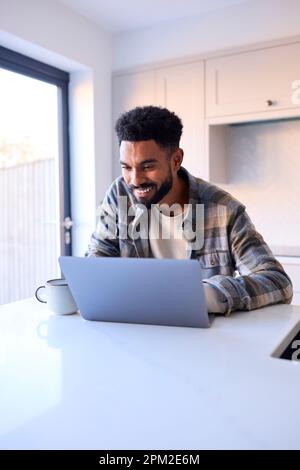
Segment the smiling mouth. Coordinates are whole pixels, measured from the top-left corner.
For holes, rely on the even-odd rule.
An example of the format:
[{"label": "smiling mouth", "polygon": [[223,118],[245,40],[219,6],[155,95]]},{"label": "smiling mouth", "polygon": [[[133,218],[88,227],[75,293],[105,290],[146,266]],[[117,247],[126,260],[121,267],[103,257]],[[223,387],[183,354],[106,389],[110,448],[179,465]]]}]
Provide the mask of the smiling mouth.
[{"label": "smiling mouth", "polygon": [[153,188],[153,186],[149,186],[145,188],[139,188],[134,190],[134,192],[137,196],[141,197],[145,196],[149,193],[150,193]]}]

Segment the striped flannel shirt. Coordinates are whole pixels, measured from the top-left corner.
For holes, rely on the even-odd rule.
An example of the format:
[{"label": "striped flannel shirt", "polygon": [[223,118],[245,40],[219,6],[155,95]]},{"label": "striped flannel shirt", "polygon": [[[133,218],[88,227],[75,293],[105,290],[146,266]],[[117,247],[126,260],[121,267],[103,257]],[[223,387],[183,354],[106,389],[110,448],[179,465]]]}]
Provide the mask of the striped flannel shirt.
[{"label": "striped flannel shirt", "polygon": [[[235,310],[250,310],[277,303],[291,303],[293,293],[291,281],[280,264],[275,258],[261,235],[257,232],[246,211],[245,206],[224,190],[201,179],[193,176],[182,167],[178,174],[187,180],[189,185],[189,205],[193,208],[200,204],[203,209],[201,227],[203,233],[201,246],[193,245],[191,237],[188,245],[187,258],[199,260],[202,271],[203,281],[218,289],[218,293],[226,304],[226,315]],[[149,212],[135,201],[123,178],[119,177],[112,184],[106,194],[98,213],[99,218],[96,229],[92,235],[86,256],[137,257],[152,257],[148,235],[138,238],[133,234],[145,212]],[[197,233],[198,227],[194,210],[191,210],[190,225],[191,233]],[[120,204],[121,196],[126,196],[127,206]],[[126,237],[119,234],[126,229]],[[107,225],[107,217],[111,223]]]}]

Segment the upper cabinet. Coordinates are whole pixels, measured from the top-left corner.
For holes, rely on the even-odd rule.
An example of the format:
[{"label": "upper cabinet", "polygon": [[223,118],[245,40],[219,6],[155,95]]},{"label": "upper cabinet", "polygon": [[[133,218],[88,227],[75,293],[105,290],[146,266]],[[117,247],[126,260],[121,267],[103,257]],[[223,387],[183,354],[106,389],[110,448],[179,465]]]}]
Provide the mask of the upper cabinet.
[{"label": "upper cabinet", "polygon": [[292,102],[293,90],[293,82],[300,78],[300,42],[272,47],[213,58],[206,61],[206,114],[207,118],[254,113],[263,113],[261,117],[265,114],[267,120],[271,112],[299,108],[299,104]]},{"label": "upper cabinet", "polygon": [[167,108],[174,112],[182,119],[183,125],[183,131],[180,145],[184,152],[183,166],[189,171],[196,176],[203,176],[203,166],[204,142],[201,138],[204,127],[204,66],[203,61],[156,69],[156,104]]},{"label": "upper cabinet", "polygon": [[113,77],[112,89],[113,105],[113,117],[116,118],[122,113],[131,109],[136,106],[141,106],[155,103],[155,72],[152,70],[148,71],[130,73],[122,75],[117,75]]},{"label": "upper cabinet", "polygon": [[151,105],[155,105],[155,74],[153,70],[150,71],[130,73],[122,75],[117,75],[113,77],[112,86],[112,108],[113,130],[113,143],[112,148],[113,152],[112,159],[112,173],[114,178],[120,175],[119,154],[119,145],[114,131],[114,127],[117,119],[122,113],[131,109],[137,106]]}]

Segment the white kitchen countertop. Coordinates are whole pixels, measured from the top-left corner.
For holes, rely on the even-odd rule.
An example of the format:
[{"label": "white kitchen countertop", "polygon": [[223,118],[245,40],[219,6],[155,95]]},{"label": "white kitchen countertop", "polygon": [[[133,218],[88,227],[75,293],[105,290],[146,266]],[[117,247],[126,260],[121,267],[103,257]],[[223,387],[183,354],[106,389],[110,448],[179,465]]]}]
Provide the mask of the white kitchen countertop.
[{"label": "white kitchen countertop", "polygon": [[0,306],[0,368],[1,372],[0,403],[0,449],[278,449],[300,449],[300,409],[299,404],[300,382],[300,363],[271,357],[271,353],[284,337],[300,320],[300,307],[280,305],[250,312],[234,313],[229,318],[216,317],[210,329],[199,329],[111,323],[86,322],[79,315],[59,316],[49,313],[47,307],[32,299]]},{"label": "white kitchen countertop", "polygon": [[299,263],[300,251],[300,247],[298,246],[277,246],[271,245],[270,247],[273,253],[276,257],[281,257],[286,258],[284,257],[290,258],[288,257],[297,258],[298,256],[298,261]]}]

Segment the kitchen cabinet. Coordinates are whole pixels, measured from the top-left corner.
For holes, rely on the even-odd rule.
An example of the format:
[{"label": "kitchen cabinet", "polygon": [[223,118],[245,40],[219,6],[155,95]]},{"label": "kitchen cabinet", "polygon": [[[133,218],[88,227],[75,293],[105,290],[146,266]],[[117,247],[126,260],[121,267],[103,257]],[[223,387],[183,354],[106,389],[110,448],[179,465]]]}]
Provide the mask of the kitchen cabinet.
[{"label": "kitchen cabinet", "polygon": [[182,119],[183,125],[183,131],[180,145],[184,152],[184,157],[183,166],[195,176],[204,176],[204,142],[202,137],[204,130],[204,66],[203,61],[192,63],[184,64],[157,69],[155,77],[156,83],[156,103],[173,111]]},{"label": "kitchen cabinet", "polygon": [[206,114],[208,118],[215,117],[255,113],[261,113],[260,119],[267,119],[273,112],[296,108],[300,109],[299,103],[293,102],[293,83],[300,78],[300,42],[293,43],[254,50],[208,59],[206,63]]},{"label": "kitchen cabinet", "polygon": [[114,76],[112,82],[112,107],[113,129],[113,141],[112,172],[114,178],[120,175],[119,155],[119,147],[114,128],[116,121],[121,114],[137,106],[151,105],[155,105],[155,73],[153,69],[149,71],[137,72]]}]

